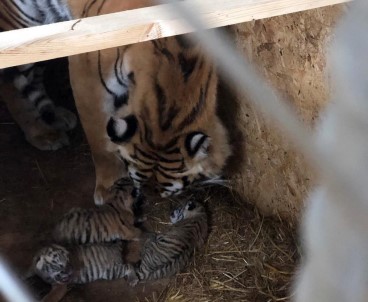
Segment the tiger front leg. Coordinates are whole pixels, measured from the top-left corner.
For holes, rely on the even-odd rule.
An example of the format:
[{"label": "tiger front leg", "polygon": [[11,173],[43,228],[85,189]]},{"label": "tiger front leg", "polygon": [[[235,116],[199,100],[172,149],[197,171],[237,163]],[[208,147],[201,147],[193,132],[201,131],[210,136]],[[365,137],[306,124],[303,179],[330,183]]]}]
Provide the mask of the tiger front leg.
[{"label": "tiger front leg", "polygon": [[108,122],[109,114],[105,111],[109,101],[109,96],[101,83],[98,64],[97,53],[95,52],[69,57],[69,67],[70,79],[76,104],[81,122],[89,144],[90,146],[95,167],[96,181],[94,200],[96,205],[102,205],[107,199],[109,195],[109,188],[120,178],[126,176],[126,171],[124,165],[109,148],[111,144],[106,132],[106,126]]},{"label": "tiger front leg", "polygon": [[[95,167],[96,179],[96,183],[94,195],[94,201],[96,205],[102,205],[107,200],[110,195],[109,188],[114,184],[116,180],[120,178],[124,175],[125,169],[123,165],[114,155],[110,153],[105,150],[101,150],[99,145],[97,146],[90,142],[91,151]],[[88,136],[87,132],[86,130],[87,138]]]},{"label": "tiger front leg", "polygon": [[[13,118],[22,130],[28,142],[39,150],[56,150],[68,145],[69,145],[69,139],[65,131],[66,130],[56,129],[47,124],[40,118],[39,113],[29,101],[21,96],[20,92],[10,83],[5,83],[1,85],[1,96]],[[72,122],[70,128],[75,127],[76,120],[71,119]],[[70,116],[68,114],[68,121]]]}]

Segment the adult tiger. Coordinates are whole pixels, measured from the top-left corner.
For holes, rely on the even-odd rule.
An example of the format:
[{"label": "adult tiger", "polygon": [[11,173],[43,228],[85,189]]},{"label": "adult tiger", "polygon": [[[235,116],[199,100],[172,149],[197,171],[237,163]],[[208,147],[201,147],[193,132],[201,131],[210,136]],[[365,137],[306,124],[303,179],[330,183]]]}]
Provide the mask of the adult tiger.
[{"label": "adult tiger", "polygon": [[[216,113],[216,100],[217,78],[215,67],[196,43],[190,43],[182,37],[174,37],[69,57],[70,78],[77,107],[92,152],[96,170],[96,179],[95,202],[99,204],[103,203],[108,188],[123,174],[125,169],[123,162],[127,164],[130,176],[138,188],[142,182],[152,178],[163,196],[179,193],[193,182],[205,178],[218,177],[230,153],[226,131]],[[42,14],[49,15],[59,8],[67,7],[74,18],[91,16],[152,5],[152,1],[90,0],[38,0],[27,4],[32,7],[36,5]],[[6,3],[23,3],[23,0],[5,0]]]}]

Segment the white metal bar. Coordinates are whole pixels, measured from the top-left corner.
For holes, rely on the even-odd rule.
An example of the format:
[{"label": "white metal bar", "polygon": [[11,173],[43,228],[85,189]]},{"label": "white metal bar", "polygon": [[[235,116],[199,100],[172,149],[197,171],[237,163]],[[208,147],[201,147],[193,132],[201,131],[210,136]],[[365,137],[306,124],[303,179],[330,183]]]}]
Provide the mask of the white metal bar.
[{"label": "white metal bar", "polygon": [[0,292],[7,301],[12,302],[32,302],[34,301],[21,284],[16,277],[11,271],[4,261],[0,257]]}]

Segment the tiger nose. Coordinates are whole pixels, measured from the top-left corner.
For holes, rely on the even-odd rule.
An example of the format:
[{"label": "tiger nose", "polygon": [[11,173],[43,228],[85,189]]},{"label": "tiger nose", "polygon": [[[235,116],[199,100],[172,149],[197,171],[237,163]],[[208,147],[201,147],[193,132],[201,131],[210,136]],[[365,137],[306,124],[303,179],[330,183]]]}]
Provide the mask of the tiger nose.
[{"label": "tiger nose", "polygon": [[177,191],[162,191],[160,194],[161,197],[164,198],[172,196],[176,196],[181,194],[184,191],[180,190],[175,190]]},{"label": "tiger nose", "polygon": [[160,194],[161,197],[164,198],[168,197],[172,195],[172,193],[167,191],[161,191]]}]

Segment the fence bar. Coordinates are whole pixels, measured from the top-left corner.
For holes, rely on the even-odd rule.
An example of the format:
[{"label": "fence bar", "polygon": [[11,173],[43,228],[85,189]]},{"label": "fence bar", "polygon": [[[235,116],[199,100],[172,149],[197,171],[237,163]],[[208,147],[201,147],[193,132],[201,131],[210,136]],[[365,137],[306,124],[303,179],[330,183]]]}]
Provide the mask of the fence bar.
[{"label": "fence bar", "polygon": [[34,302],[33,298],[29,294],[22,285],[21,283],[15,275],[9,268],[8,266],[2,258],[0,258],[0,301],[2,297],[3,298],[10,302]]}]

